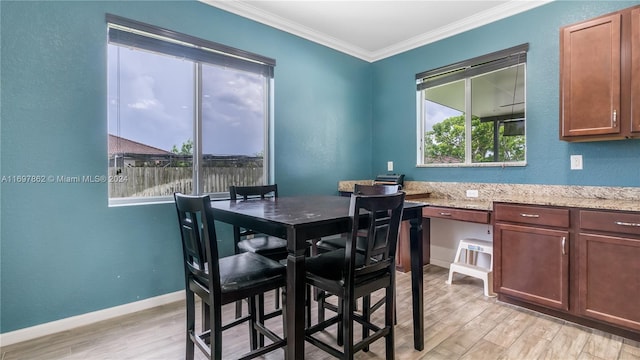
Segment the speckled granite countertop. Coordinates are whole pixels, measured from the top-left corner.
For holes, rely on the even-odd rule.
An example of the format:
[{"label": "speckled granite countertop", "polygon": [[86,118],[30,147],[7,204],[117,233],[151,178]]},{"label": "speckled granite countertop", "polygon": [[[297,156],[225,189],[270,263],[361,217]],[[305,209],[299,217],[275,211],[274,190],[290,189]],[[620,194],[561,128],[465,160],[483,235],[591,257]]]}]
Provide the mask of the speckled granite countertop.
[{"label": "speckled granite countertop", "polygon": [[[404,190],[411,201],[418,201],[433,206],[438,206],[467,209],[485,210],[492,211],[493,202],[502,202],[552,206],[631,211],[640,211],[640,187],[563,186],[553,185],[509,184],[474,183],[432,182],[404,181]],[[353,184],[371,184],[372,180],[358,180],[354,181],[340,181],[338,185],[338,191],[353,191]],[[478,190],[479,198],[469,198],[465,196],[468,189]]]}]

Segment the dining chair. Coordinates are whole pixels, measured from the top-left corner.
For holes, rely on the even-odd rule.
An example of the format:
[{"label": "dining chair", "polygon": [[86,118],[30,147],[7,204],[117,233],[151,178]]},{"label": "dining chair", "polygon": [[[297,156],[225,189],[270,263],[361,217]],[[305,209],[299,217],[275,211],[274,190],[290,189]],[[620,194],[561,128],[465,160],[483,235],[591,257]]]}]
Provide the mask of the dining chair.
[{"label": "dining chair", "polygon": [[[210,359],[222,359],[222,331],[248,321],[251,351],[244,355],[241,359],[251,359],[265,354],[286,345],[285,340],[264,326],[263,310],[257,302],[258,295],[262,295],[267,291],[283,287],[286,282],[286,268],[278,262],[255,253],[245,253],[224,257],[219,256],[214,219],[211,208],[210,196],[193,196],[175,193],[174,197],[182,243],[184,263],[186,304],[186,360],[194,360],[194,346],[198,347]],[[222,306],[248,298],[249,306],[248,315],[225,324],[222,323]],[[201,299],[203,304],[203,329],[199,333],[195,328],[195,294]],[[259,338],[265,336],[273,342],[265,346],[259,343]]]},{"label": "dining chair", "polygon": [[[400,191],[400,185],[379,184],[369,185],[355,184],[353,193],[357,195],[379,195],[396,193]],[[329,237],[321,240],[316,243],[316,253],[321,253],[343,248],[346,246],[348,234],[344,234],[339,237]],[[324,320],[325,309],[327,308],[336,312],[338,308],[326,302],[326,298],[330,295],[322,291],[315,291],[315,298],[318,303],[317,310],[317,314],[320,321]],[[366,295],[363,299],[363,312],[366,317],[383,305],[381,300],[372,306],[370,304],[370,297]],[[361,229],[358,233],[358,240],[357,247],[358,251],[363,251],[364,245],[359,243],[364,241],[366,237],[366,229]]]},{"label": "dining chair", "polygon": [[[279,261],[286,259],[288,255],[287,248],[287,240],[258,233],[251,229],[247,229],[234,226],[234,236],[236,253],[245,252],[253,252],[267,257],[274,260]],[[278,197],[278,191],[277,184],[254,186],[229,186],[230,200],[236,201],[240,198],[245,201],[255,198],[265,199],[267,197]]]},{"label": "dining chair", "polygon": [[[324,252],[306,259],[306,283],[338,297],[338,310],[335,316],[308,327],[305,331],[305,340],[334,356],[343,359],[353,359],[354,353],[361,350],[366,350],[370,343],[384,337],[386,348],[386,359],[394,359],[394,318],[393,313],[395,298],[395,252],[402,215],[405,192],[398,192],[393,194],[377,195],[352,195],[352,225],[345,248]],[[385,289],[384,304],[384,326],[380,327],[364,316],[358,315],[355,311],[356,299],[369,295],[380,289]],[[338,324],[338,333],[337,344],[343,349],[337,349],[315,334],[334,324]],[[354,344],[353,325],[354,320],[362,324],[363,330],[363,339]],[[358,238],[363,246],[362,250],[357,249]],[[364,329],[373,331],[372,335],[365,335]],[[366,228],[366,234],[359,232],[359,228]]]},{"label": "dining chair", "polygon": [[[360,195],[377,195],[398,193],[397,192],[401,190],[399,185],[387,185],[381,184],[369,185],[355,184],[353,194]],[[317,252],[324,252],[342,248],[344,248],[347,240],[347,235],[337,237],[328,237],[317,242],[316,247]]]},{"label": "dining chair", "polygon": [[[279,262],[284,260],[288,257],[287,244],[287,240],[258,233],[254,230],[233,226],[235,253],[249,252],[259,254]],[[277,184],[272,184],[268,185],[248,186],[229,186],[230,201],[258,199],[264,199],[268,197],[278,198],[278,191]],[[242,317],[242,302],[236,303],[236,318]],[[276,290],[275,303],[276,310],[280,308],[280,291]],[[276,313],[272,313],[268,316],[276,315]],[[260,300],[262,303],[262,296]]]}]

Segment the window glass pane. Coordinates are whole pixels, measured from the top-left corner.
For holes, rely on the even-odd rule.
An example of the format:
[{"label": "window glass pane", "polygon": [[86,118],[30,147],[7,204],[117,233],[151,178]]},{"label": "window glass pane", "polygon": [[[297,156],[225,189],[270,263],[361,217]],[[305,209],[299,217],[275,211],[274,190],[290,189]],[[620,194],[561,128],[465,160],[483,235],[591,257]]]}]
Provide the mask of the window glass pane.
[{"label": "window glass pane", "polygon": [[261,185],[265,183],[263,178],[264,172],[263,164],[265,145],[267,80],[264,76],[231,68],[203,64],[202,69],[202,177],[203,191],[207,193],[212,192],[227,192],[230,185]]},{"label": "window glass pane", "polygon": [[192,155],[194,112],[194,63],[161,54],[108,44],[108,89],[109,175],[113,181],[109,185],[109,198],[169,196],[176,191],[192,193]]},{"label": "window glass pane", "polygon": [[525,64],[515,66],[476,76],[471,79],[471,124],[471,163],[524,161],[525,145],[524,129],[525,109],[524,90]]},{"label": "window glass pane", "polygon": [[465,81],[462,80],[430,88],[424,90],[424,144],[424,164],[459,163],[464,162],[465,156]]}]

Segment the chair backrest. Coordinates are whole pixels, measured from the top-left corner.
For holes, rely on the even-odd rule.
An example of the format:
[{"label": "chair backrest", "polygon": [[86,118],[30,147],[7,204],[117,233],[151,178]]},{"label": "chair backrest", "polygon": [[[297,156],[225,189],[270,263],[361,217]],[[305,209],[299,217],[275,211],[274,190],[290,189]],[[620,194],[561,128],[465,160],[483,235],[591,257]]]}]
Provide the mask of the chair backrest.
[{"label": "chair backrest", "polygon": [[[263,199],[269,196],[274,197],[278,197],[278,193],[277,184],[270,184],[272,185],[252,186],[229,186],[230,199],[233,201],[237,201],[239,197],[243,200],[249,200],[254,198]],[[250,229],[246,229],[235,226],[233,227],[235,247],[235,252],[239,254],[238,242],[245,237],[258,234],[258,233]]]},{"label": "chair backrest", "polygon": [[229,188],[230,196],[231,200],[237,200],[240,196],[243,200],[247,200],[251,198],[261,198],[263,199],[268,196],[278,197],[277,183],[272,185],[252,186],[230,186]]},{"label": "chair backrest", "polygon": [[369,185],[355,184],[353,193],[357,195],[377,195],[390,194],[397,193],[400,189],[400,185],[395,185],[379,184]]},{"label": "chair backrest", "polygon": [[186,286],[189,286],[189,279],[199,280],[202,284],[204,280],[208,281],[207,287],[216,289],[220,288],[220,282],[218,262],[219,256],[213,215],[211,209],[211,201],[209,195],[199,196],[186,195],[179,193],[174,193],[175,203],[182,242],[185,272]]},{"label": "chair backrest", "polygon": [[[392,194],[374,195],[351,195],[354,203],[354,213],[351,232],[346,244],[345,255],[345,284],[356,276],[363,275],[386,269],[391,269],[395,267],[395,255],[405,196],[405,192],[397,192]],[[362,222],[366,222],[366,249],[356,250],[356,244],[362,244],[362,232],[357,232],[362,227]],[[356,266],[356,256],[364,256],[361,266]]]}]

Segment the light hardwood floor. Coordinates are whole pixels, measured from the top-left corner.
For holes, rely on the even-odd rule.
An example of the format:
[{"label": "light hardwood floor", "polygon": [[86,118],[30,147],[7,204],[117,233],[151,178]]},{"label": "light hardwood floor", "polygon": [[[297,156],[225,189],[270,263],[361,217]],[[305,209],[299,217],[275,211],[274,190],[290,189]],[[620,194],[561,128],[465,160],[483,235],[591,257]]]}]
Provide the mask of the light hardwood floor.
[{"label": "light hardwood floor", "polygon": [[[425,281],[424,292],[425,314],[425,349],[421,353],[413,349],[411,309],[410,274],[397,273],[397,316],[395,351],[397,359],[483,359],[594,359],[615,360],[640,359],[640,343],[570,323],[484,297],[481,280],[456,275],[452,286],[444,284],[449,271],[435,266],[428,266],[424,268]],[[148,360],[183,359],[185,343],[184,330],[184,306],[182,302],[171,304],[30,341],[1,348],[2,360],[26,359],[33,360],[45,359]],[[248,350],[248,331],[245,325],[224,332],[224,358],[233,358]],[[356,359],[384,359],[384,341],[377,341],[368,353],[359,352]],[[307,359],[324,359],[329,357],[313,346],[306,344]],[[275,350],[263,359],[283,359],[283,350]],[[227,318],[233,317],[233,306],[225,306],[224,313]],[[268,325],[281,331],[281,322],[278,318]],[[205,359],[200,352],[196,349],[196,359]],[[336,334],[332,328],[325,336],[332,337]],[[373,315],[382,320],[380,311]]]}]

